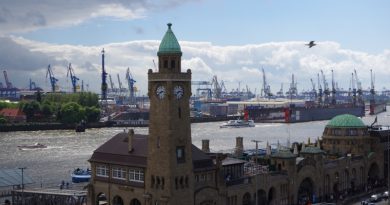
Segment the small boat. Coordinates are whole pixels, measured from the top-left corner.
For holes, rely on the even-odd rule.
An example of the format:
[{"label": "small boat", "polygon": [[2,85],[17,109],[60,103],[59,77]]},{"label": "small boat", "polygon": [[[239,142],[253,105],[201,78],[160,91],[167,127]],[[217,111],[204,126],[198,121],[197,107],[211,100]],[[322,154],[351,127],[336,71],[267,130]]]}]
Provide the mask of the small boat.
[{"label": "small boat", "polygon": [[17,146],[20,150],[29,149],[34,149],[47,148],[47,146],[43,144],[37,143],[36,143],[32,145],[21,145]]},{"label": "small boat", "polygon": [[224,123],[219,127],[222,128],[226,128],[231,127],[235,128],[250,127],[255,127],[254,121],[252,120],[244,120],[239,119],[235,120],[229,120],[228,122]]},{"label": "small boat", "polygon": [[91,176],[91,170],[89,169],[86,170],[78,168],[74,170],[71,175],[72,179],[73,184],[74,183],[87,182],[90,180]]},{"label": "small boat", "polygon": [[86,126],[86,124],[84,120],[83,120],[78,124],[76,125],[75,130],[77,132],[85,132]]}]

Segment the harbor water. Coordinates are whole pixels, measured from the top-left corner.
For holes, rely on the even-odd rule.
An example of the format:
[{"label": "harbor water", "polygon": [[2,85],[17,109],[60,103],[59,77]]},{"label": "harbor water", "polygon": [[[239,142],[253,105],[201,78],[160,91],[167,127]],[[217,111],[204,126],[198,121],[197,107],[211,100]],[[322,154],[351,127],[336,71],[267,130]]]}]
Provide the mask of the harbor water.
[{"label": "harbor water", "polygon": [[[61,130],[18,132],[8,132],[0,133],[0,169],[14,169],[20,167],[26,167],[25,173],[31,177],[35,182],[32,186],[38,186],[41,184],[59,184],[62,180],[67,181],[71,181],[70,173],[76,168],[85,168],[89,167],[88,161],[94,150],[116,134],[125,130],[122,128],[102,128],[98,129],[88,129],[83,133],[77,133],[72,130]],[[264,149],[267,142],[275,145],[279,141],[281,145],[286,145],[287,141],[294,142],[305,142],[310,138],[312,142],[322,135],[323,130],[328,121],[316,121],[310,122],[289,124],[277,123],[256,123],[256,127],[242,128],[219,128],[222,122],[198,123],[192,124],[192,139],[193,143],[200,148],[202,139],[209,139],[211,151],[216,152],[220,151],[231,152],[235,145],[235,138],[238,136],[244,137],[244,149],[253,149],[256,145],[250,140],[260,140],[259,147]],[[378,123],[384,125],[390,125],[390,112],[386,112],[378,115]],[[45,144],[46,148],[20,150],[17,146],[22,145],[31,145],[36,143]],[[367,116],[362,118],[365,124],[370,125],[374,120],[376,116]],[[142,134],[148,134],[148,127],[144,128],[135,128],[135,133]]]}]

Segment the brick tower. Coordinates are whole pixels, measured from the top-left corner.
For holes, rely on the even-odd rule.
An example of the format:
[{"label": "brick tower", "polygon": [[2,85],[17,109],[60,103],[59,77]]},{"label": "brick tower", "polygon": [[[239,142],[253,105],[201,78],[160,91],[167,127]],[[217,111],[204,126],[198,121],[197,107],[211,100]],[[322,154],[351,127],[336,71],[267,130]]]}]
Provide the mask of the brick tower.
[{"label": "brick tower", "polygon": [[147,165],[145,191],[145,196],[152,205],[179,205],[184,204],[189,205],[194,204],[194,179],[192,159],[192,148],[191,137],[190,116],[189,99],[191,95],[191,70],[181,73],[181,58],[182,54],[180,46],[174,34],[171,29],[172,24],[168,23],[168,28],[160,44],[158,52],[158,72],[148,71],[148,95],[150,99],[150,112]]}]

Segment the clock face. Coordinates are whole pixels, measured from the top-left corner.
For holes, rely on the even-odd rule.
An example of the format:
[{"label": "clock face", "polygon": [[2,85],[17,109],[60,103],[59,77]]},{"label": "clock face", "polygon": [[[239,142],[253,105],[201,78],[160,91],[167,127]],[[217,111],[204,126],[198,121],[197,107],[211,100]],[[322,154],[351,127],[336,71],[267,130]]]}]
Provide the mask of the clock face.
[{"label": "clock face", "polygon": [[159,99],[163,99],[166,93],[166,90],[164,86],[158,86],[156,90],[156,94]]},{"label": "clock face", "polygon": [[176,97],[176,99],[181,99],[184,93],[184,91],[182,87],[180,86],[175,86],[174,89],[174,93]]}]

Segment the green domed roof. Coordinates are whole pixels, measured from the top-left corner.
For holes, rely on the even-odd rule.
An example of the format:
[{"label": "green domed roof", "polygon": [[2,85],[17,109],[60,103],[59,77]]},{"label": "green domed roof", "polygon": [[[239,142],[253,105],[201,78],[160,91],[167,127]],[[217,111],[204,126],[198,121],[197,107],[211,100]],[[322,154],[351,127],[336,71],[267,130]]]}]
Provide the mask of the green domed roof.
[{"label": "green domed roof", "polygon": [[365,128],[366,126],[361,119],[353,115],[347,114],[342,114],[344,115],[339,115],[331,119],[327,125],[327,127],[331,127],[348,128]]},{"label": "green domed roof", "polygon": [[171,29],[172,24],[170,23],[168,23],[168,29],[165,34],[160,44],[159,49],[157,55],[164,54],[182,54],[180,45],[179,44],[172,30]]}]

